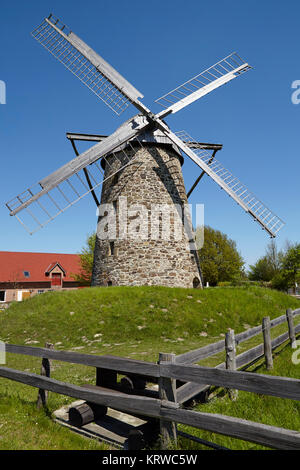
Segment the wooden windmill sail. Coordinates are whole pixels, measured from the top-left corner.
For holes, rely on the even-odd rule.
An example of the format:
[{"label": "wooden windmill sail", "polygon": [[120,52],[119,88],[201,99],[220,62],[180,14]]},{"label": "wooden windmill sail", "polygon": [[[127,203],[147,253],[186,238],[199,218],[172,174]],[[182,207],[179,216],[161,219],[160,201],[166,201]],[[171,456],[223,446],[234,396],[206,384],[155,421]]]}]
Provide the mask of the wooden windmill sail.
[{"label": "wooden windmill sail", "polygon": [[[86,195],[103,186],[101,204],[116,196],[106,196],[112,192],[111,183],[117,178],[128,178],[134,165],[147,164],[153,149],[161,155],[156,155],[157,172],[163,184],[160,189],[163,200],[169,200],[162,187],[170,194],[178,193],[178,197],[172,200],[184,204],[188,198],[178,188],[184,185],[179,168],[181,153],[188,157],[199,167],[200,175],[207,174],[247,213],[273,238],[285,223],[269,209],[255,196],[228,170],[214,158],[210,149],[199,143],[184,131],[174,133],[165,122],[166,117],[175,113],[219,87],[242,75],[251,68],[237,53],[233,53],[157,100],[164,108],[160,113],[154,114],[139,100],[144,96],[102,58],[55,17],[51,15],[32,33],[33,37],[47,49],[119,116],[131,104],[137,108],[138,114],[125,122],[111,135],[98,141],[95,145],[31,187],[6,204],[12,216],[16,216],[31,234],[39,229]],[[109,279],[117,264],[110,261],[104,268],[94,269],[95,284],[118,283]],[[177,181],[170,190],[166,184],[166,173],[163,173],[162,168],[167,172],[170,161],[175,164]],[[189,253],[189,259],[194,258],[187,265],[190,273],[189,284],[199,273],[196,254]],[[129,269],[133,277],[134,268],[127,266],[119,269],[123,271]],[[182,259],[185,248],[180,247],[178,259]],[[107,246],[104,251],[98,247],[99,254],[108,253]],[[161,274],[152,277],[159,283]],[[174,263],[173,272],[178,269],[178,264]],[[139,179],[141,192],[144,184]],[[146,180],[151,177],[146,171]],[[165,265],[165,272],[171,267]],[[160,253],[153,252],[158,258]],[[96,259],[95,266],[100,264]],[[164,284],[169,283],[163,279]]]}]

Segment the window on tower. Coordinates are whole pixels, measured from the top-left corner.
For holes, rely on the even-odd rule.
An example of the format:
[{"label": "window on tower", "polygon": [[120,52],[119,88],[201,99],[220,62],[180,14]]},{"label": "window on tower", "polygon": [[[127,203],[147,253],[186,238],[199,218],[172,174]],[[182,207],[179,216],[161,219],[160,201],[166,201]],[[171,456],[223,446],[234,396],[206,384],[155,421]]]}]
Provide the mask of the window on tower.
[{"label": "window on tower", "polygon": [[113,256],[115,253],[115,248],[113,240],[112,242],[109,242],[109,256]]}]

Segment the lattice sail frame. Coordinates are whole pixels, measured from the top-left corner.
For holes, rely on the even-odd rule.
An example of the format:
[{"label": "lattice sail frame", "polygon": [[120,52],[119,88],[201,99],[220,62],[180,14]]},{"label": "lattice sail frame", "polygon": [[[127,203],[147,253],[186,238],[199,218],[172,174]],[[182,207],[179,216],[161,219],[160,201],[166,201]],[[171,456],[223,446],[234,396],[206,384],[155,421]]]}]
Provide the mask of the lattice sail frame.
[{"label": "lattice sail frame", "polygon": [[249,64],[242,59],[235,51],[229,55],[210,67],[194,77],[156,100],[155,101],[166,109],[157,115],[161,118],[168,114],[176,112],[202,97],[217,88],[225,84],[246,72],[252,68]]},{"label": "lattice sail frame", "polygon": [[[185,131],[179,131],[174,134],[185,144],[193,144],[193,152],[200,160],[202,164],[198,164],[205,171],[247,212],[261,225],[263,229],[267,231],[273,239],[285,223],[275,214],[251,192],[248,189],[244,184],[227,169],[215,158],[212,161],[212,155],[206,149],[202,148],[200,144],[196,144],[194,139]],[[202,165],[209,166],[209,171]]]},{"label": "lattice sail frame", "polygon": [[101,57],[90,48],[65,25],[52,15],[50,15],[31,34],[43,46],[92,91],[110,108],[119,116],[131,103],[138,101],[138,97],[144,96],[139,92]]},{"label": "lattice sail frame", "polygon": [[[26,230],[31,235],[45,226],[59,215],[75,204],[92,191],[96,190],[106,181],[113,178],[115,175],[134,162],[140,149],[144,148],[143,144],[137,137],[133,141],[129,141],[124,145],[115,151],[104,156],[100,159],[76,173],[45,193],[40,197],[22,210],[22,217],[19,213],[15,215],[17,219]],[[36,185],[24,191],[6,204],[7,208],[12,212],[22,205],[33,196],[41,191],[41,184]],[[111,156],[120,161],[121,165],[118,170],[113,172],[106,178],[104,178],[104,172],[101,166],[102,161],[106,165],[110,166],[109,160]],[[86,171],[90,180],[92,187],[89,187],[84,170]]]}]

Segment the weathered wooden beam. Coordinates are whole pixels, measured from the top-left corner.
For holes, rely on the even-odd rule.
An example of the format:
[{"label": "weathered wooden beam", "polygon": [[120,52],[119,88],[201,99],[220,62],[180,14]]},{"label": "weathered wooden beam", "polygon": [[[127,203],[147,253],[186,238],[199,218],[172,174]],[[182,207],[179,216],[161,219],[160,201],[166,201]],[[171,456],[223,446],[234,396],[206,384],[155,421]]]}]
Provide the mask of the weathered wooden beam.
[{"label": "weathered wooden beam", "polygon": [[184,403],[200,394],[208,391],[209,387],[208,385],[202,384],[196,384],[191,382],[187,382],[176,390],[177,398],[177,402],[180,404]]},{"label": "weathered wooden beam", "polygon": [[37,357],[44,357],[50,359],[96,367],[110,370],[114,370],[120,373],[133,373],[145,376],[154,377],[159,377],[159,367],[157,364],[149,362],[130,359],[107,355],[100,356],[96,355],[78,353],[69,351],[61,351],[44,348],[6,344],[6,352],[27,355]]},{"label": "weathered wooden beam", "polygon": [[[236,369],[236,352],[235,341],[234,330],[231,329],[230,331],[226,333],[225,338],[226,360],[226,370],[231,370],[235,371]],[[238,395],[238,391],[236,389],[232,389],[228,389],[229,396],[232,401],[236,400]]]},{"label": "weathered wooden beam", "polygon": [[208,345],[198,349],[181,354],[176,356],[176,364],[182,364],[198,362],[199,360],[204,359],[212,355],[214,355],[225,350],[225,344],[224,340],[221,340],[221,341],[211,344]]},{"label": "weathered wooden beam", "polygon": [[[44,389],[39,389],[38,391],[37,408],[39,409],[42,407],[46,407],[48,398],[48,391]],[[49,359],[44,357],[42,359],[41,371],[41,375],[43,376],[50,377],[51,371],[51,363]],[[53,349],[54,347],[55,346],[51,343],[46,343],[44,348]]]},{"label": "weathered wooden beam", "polygon": [[[198,393],[207,392],[211,386],[207,384],[206,385],[189,382],[177,389],[177,399],[178,403],[183,403]],[[263,357],[264,353],[264,344],[260,344],[236,356],[236,361],[237,369],[244,367],[254,362]],[[279,346],[287,341],[289,337],[288,333],[285,333],[272,340],[272,350]],[[225,369],[225,362],[216,366],[217,369]],[[300,323],[295,328],[295,332],[296,334],[300,332]]]},{"label": "weathered wooden beam", "polygon": [[[0,376],[39,388],[46,389],[58,393],[89,401],[100,405],[109,406],[119,410],[155,417],[159,417],[166,421],[177,422],[210,431],[280,449],[300,449],[300,436],[299,432],[264,425],[226,416],[202,413],[177,409],[176,403],[163,400],[155,400],[137,396],[130,396],[111,390],[107,392],[95,391],[84,387],[80,387],[30,373],[18,371],[4,367],[0,367]],[[255,376],[255,381],[261,382],[261,379],[269,379],[268,387],[270,385],[275,389],[284,382],[290,398],[291,383],[298,385],[298,396],[300,380],[284,379],[276,377],[262,376],[256,374],[226,371],[213,369],[212,372],[217,372],[241,378],[241,374],[249,376]],[[204,369],[197,366],[181,366],[181,370]],[[164,372],[166,361],[160,364],[161,371]],[[178,368],[175,364],[167,364],[169,368]],[[257,384],[261,392],[261,383]]]},{"label": "weathered wooden beam", "polygon": [[[217,342],[176,356],[176,364],[185,364],[194,363],[211,356],[216,354],[225,350],[225,342],[222,340]],[[256,336],[262,332],[262,326],[260,325],[237,334],[235,336],[236,343],[237,345],[255,336]],[[286,315],[282,315],[270,321],[270,327],[272,328],[279,325],[284,323],[286,320]],[[297,309],[292,312],[294,317],[300,314],[300,309]]]},{"label": "weathered wooden beam", "polygon": [[259,358],[263,356],[264,352],[263,345],[262,343],[258,345],[236,356],[236,361],[237,369],[241,368],[254,361],[259,359]]},{"label": "weathered wooden beam", "polygon": [[204,430],[252,442],[276,449],[291,450],[299,450],[300,446],[300,433],[296,431],[270,426],[241,419],[218,414],[204,413],[187,410],[166,408],[161,408],[161,414],[164,418]]},{"label": "weathered wooden beam", "polygon": [[[160,423],[161,449],[167,449],[171,442],[177,444],[177,434],[176,423],[168,420],[168,422],[161,418]],[[159,396],[160,400],[176,403],[176,380],[168,377],[159,377]],[[175,354],[161,353],[159,355],[159,363],[166,361],[171,363],[175,363]]]},{"label": "weathered wooden beam", "polygon": [[280,335],[276,338],[272,340],[272,350],[286,342],[289,338],[289,336],[288,332],[287,332]]},{"label": "weathered wooden beam", "polygon": [[175,379],[179,377],[186,382],[193,382],[201,384],[205,383],[228,388],[234,388],[246,391],[296,400],[300,400],[300,380],[283,377],[271,376],[247,372],[223,370],[215,368],[203,367],[195,365],[182,365],[172,364],[164,362],[160,364],[161,377],[169,377]]},{"label": "weathered wooden beam", "polygon": [[297,346],[296,345],[295,326],[294,327],[293,313],[291,309],[287,309],[286,312],[286,318],[288,323],[288,327],[289,337],[291,344],[291,346],[294,350]]},{"label": "weathered wooden beam", "polygon": [[264,352],[267,370],[269,370],[273,369],[272,345],[271,339],[270,326],[270,317],[268,316],[263,318],[262,325],[263,336],[264,342]]},{"label": "weathered wooden beam", "polygon": [[117,410],[127,412],[132,412],[137,414],[155,417],[159,417],[160,404],[160,400],[151,398],[125,394],[117,391],[109,390],[106,391],[92,390],[86,387],[82,387],[78,386],[35,374],[11,369],[4,367],[0,367],[0,377],[6,378],[38,388],[45,389],[52,392],[64,395],[83,400],[88,402],[111,407]]}]

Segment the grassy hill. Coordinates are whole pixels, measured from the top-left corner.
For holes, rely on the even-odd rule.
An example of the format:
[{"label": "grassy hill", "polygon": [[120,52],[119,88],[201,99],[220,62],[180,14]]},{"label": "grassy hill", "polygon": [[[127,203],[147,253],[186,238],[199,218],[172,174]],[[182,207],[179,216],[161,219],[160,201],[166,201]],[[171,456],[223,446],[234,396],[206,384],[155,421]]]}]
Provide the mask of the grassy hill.
[{"label": "grassy hill", "polygon": [[[299,308],[299,301],[279,292],[257,287],[219,288],[200,290],[157,287],[111,287],[107,288],[89,288],[66,292],[46,293],[13,305],[0,313],[0,339],[10,343],[43,346],[45,342],[52,342],[56,348],[98,354],[110,354],[146,360],[157,360],[159,352],[181,353],[221,339],[230,327],[237,333],[260,323],[263,316],[276,317],[284,313],[286,308]],[[79,449],[100,448],[98,444],[75,435],[53,423],[44,411],[36,411],[35,406],[37,391],[30,387],[0,378],[0,449]],[[77,384],[94,383],[96,373],[92,368],[55,361],[52,376],[56,379]],[[40,359],[31,357],[8,355],[6,366],[40,373]],[[67,397],[50,394],[49,413],[73,400]],[[212,365],[225,359],[223,355],[203,362]],[[252,339],[241,347],[247,349],[261,339]],[[273,333],[277,335],[281,332],[280,327]]]}]

